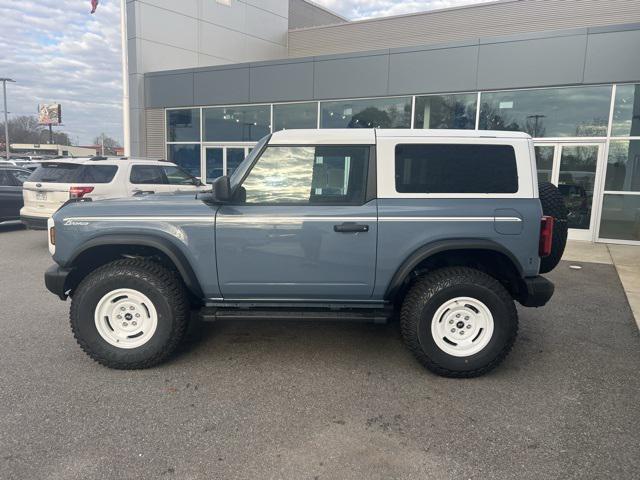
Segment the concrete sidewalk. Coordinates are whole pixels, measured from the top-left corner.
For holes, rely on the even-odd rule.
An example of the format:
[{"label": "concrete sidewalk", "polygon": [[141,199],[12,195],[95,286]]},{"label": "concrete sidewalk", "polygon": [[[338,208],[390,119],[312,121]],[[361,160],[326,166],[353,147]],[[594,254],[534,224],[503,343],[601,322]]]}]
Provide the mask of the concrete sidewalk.
[{"label": "concrete sidewalk", "polygon": [[569,241],[563,256],[563,260],[578,264],[584,262],[610,264],[614,264],[639,329],[640,327],[640,246],[596,243],[577,241]]}]

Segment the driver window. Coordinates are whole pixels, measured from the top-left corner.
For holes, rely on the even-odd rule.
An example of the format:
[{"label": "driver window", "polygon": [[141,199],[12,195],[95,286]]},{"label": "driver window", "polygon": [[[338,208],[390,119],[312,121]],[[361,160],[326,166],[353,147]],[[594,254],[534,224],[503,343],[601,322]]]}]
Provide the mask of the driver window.
[{"label": "driver window", "polygon": [[369,146],[270,146],[265,150],[242,184],[246,204],[333,204],[356,205],[364,203]]},{"label": "driver window", "polygon": [[195,177],[194,177],[185,171],[180,168],[173,166],[164,166],[163,169],[169,184],[172,185],[194,185],[197,183]]}]

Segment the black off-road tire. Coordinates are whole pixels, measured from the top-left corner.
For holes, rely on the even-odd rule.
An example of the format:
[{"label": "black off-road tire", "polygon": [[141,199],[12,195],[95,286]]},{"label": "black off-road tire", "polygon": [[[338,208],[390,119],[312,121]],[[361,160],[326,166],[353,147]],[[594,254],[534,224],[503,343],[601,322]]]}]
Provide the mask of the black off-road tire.
[{"label": "black off-road tire", "polygon": [[[512,348],[517,334],[518,326],[517,312],[512,298],[505,288],[494,278],[476,269],[464,267],[447,267],[432,272],[416,281],[410,288],[402,304],[400,322],[403,339],[408,348],[423,365],[432,372],[444,377],[463,378],[477,377],[490,371],[502,362]],[[469,297],[479,300],[486,305],[493,317],[494,331],[487,345],[477,353],[467,356],[454,356],[441,349],[434,341],[431,326],[434,315],[444,303],[456,297]]]},{"label": "black off-road tire", "polygon": [[553,233],[551,255],[541,258],[540,273],[542,274],[547,273],[553,270],[561,260],[566,245],[568,232],[567,215],[567,209],[563,198],[557,187],[551,183],[547,182],[539,182],[539,196],[544,215],[553,217],[555,219]]},{"label": "black off-road tire", "polygon": [[[187,294],[182,280],[176,273],[153,261],[136,259],[124,259],[111,262],[99,268],[84,278],[73,293],[70,312],[70,321],[73,334],[81,348],[93,359],[104,366],[116,369],[142,369],[154,366],[164,361],[173,353],[184,337],[189,322],[190,310]],[[141,346],[125,349],[114,346],[106,341],[97,330],[94,317],[97,304],[105,294],[120,288],[129,288],[142,293],[150,299],[157,312],[157,327],[151,338]]]}]

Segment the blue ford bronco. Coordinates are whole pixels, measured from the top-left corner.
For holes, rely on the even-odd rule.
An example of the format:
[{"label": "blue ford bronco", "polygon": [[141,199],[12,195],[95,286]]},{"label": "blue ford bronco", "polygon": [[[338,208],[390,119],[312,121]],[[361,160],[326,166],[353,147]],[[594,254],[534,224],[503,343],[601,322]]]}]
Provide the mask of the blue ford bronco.
[{"label": "blue ford bronco", "polygon": [[124,199],[68,202],[49,219],[49,247],[56,264],[45,273],[46,287],[62,299],[71,298],[70,319],[72,332],[83,350],[102,365],[122,370],[150,367],[167,359],[181,342],[191,319],[344,319],[381,321],[398,316],[403,340],[419,361],[431,371],[449,377],[475,377],[492,369],[506,357],[516,339],[518,323],[515,301],[526,307],[543,307],[553,294],[553,284],[539,274],[552,270],[559,261],[566,241],[566,208],[554,185],[538,184],[532,139],[523,133],[482,131],[347,129],[343,130],[287,130],[264,137],[231,175],[216,178],[210,191],[179,195],[153,194]]}]

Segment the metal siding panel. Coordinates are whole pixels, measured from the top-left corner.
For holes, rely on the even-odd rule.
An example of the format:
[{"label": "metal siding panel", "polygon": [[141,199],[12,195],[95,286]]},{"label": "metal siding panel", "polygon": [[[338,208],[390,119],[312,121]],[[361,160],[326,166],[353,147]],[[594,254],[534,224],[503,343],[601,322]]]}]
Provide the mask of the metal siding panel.
[{"label": "metal siding panel", "polygon": [[584,78],[586,83],[640,81],[640,30],[595,34],[589,35],[586,57]]},{"label": "metal siding panel", "polygon": [[283,101],[305,100],[313,98],[314,69],[313,61],[296,63],[254,67],[251,68],[250,97],[250,102]]},{"label": "metal siding panel", "polygon": [[145,78],[145,106],[148,108],[161,107],[184,106],[193,105],[194,99],[193,79],[194,77],[193,73],[183,73],[181,74],[174,74],[147,76]]},{"label": "metal siding panel", "polygon": [[326,98],[338,98],[380,96],[386,95],[388,91],[388,68],[389,54],[385,55],[376,55],[315,61],[314,86],[315,98],[321,99]]},{"label": "metal siding panel", "polygon": [[156,109],[146,109],[146,156],[152,158],[165,158],[165,136],[164,113],[164,109],[160,108]]},{"label": "metal siding panel", "polygon": [[453,42],[473,38],[596,26],[640,22],[640,3],[636,0],[520,0],[516,1],[480,4],[457,8],[386,18],[368,20],[337,25],[289,31],[290,57],[309,56],[415,45],[428,45]]},{"label": "metal siding panel", "polygon": [[477,45],[472,47],[454,48],[435,50],[427,50],[402,53],[391,53],[390,57],[389,80],[389,94],[423,93],[465,91],[474,91],[476,87],[476,72],[478,49]]},{"label": "metal siding panel", "polygon": [[511,88],[582,83],[584,58],[587,39],[587,35],[573,36],[480,45],[479,50],[478,75],[478,86],[479,90],[501,88]]},{"label": "metal siding panel", "polygon": [[195,86],[194,101],[196,105],[209,105],[222,104],[245,103],[249,102],[249,80],[250,72],[248,67],[242,68],[222,69],[195,73]]}]

